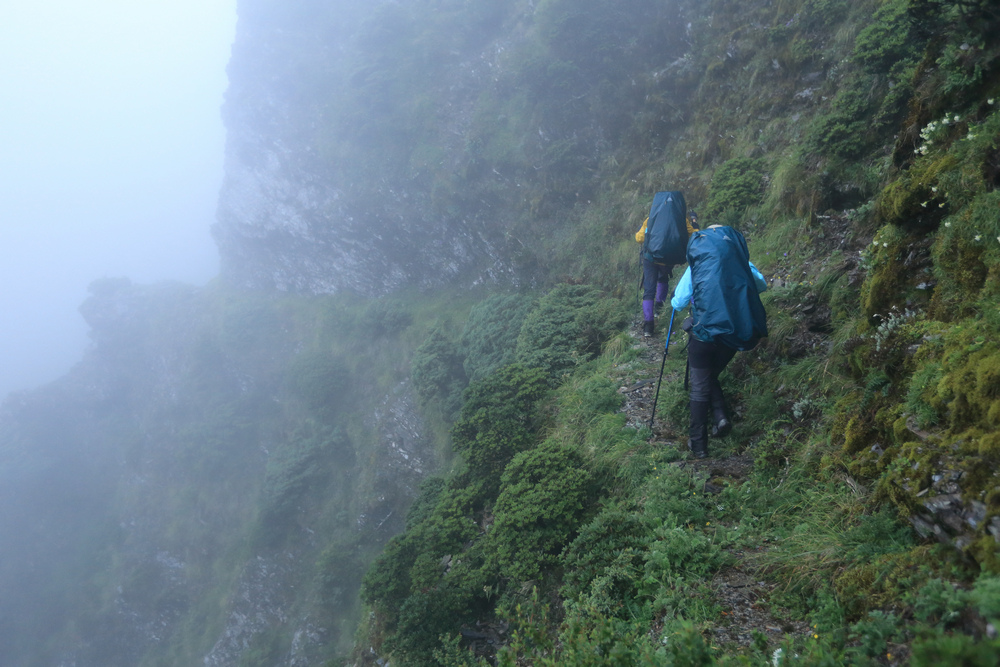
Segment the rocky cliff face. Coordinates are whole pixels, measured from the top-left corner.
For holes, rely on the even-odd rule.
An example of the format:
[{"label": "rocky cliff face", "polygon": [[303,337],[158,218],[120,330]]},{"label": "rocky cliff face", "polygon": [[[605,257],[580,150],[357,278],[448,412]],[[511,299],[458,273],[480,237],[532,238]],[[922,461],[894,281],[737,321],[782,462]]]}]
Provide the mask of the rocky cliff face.
[{"label": "rocky cliff face", "polygon": [[[225,175],[214,234],[221,252],[223,276],[241,286],[311,293],[329,293],[347,289],[370,295],[387,293],[403,287],[512,280],[512,262],[504,254],[502,207],[491,213],[434,202],[414,155],[419,139],[384,107],[409,105],[410,101],[388,96],[365,100],[355,107],[351,95],[368,84],[361,60],[367,47],[363,40],[377,38],[366,25],[381,4],[282,9],[260,0],[240,3],[240,22],[229,70],[230,86],[224,110],[227,138]],[[435,91],[448,88],[450,95],[434,103],[434,121],[448,126],[452,141],[436,148],[434,170],[463,170],[464,130],[470,122],[469,94],[487,72],[487,60],[496,47],[488,39],[476,48],[451,56],[461,61],[434,83]]]}]

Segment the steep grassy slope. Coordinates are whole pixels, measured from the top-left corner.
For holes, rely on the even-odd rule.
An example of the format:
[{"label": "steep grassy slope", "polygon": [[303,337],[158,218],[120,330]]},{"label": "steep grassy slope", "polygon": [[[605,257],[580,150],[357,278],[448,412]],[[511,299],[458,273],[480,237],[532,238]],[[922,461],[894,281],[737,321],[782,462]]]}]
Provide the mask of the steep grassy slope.
[{"label": "steep grassy slope", "polygon": [[[579,367],[554,395],[535,399],[548,420],[535,426],[535,446],[522,449],[504,468],[494,495],[484,495],[472,467],[427,489],[403,537],[395,539],[367,578],[362,593],[376,615],[363,643],[405,664],[469,664],[509,643],[495,658],[502,664],[687,664],[780,662],[797,654],[804,663],[996,664],[998,512],[995,451],[997,300],[992,286],[1000,240],[996,199],[1000,78],[997,12],[990,4],[894,2],[715,3],[685,10],[687,50],[645,82],[665,81],[659,140],[635,147],[658,100],[648,87],[627,129],[595,168],[601,183],[531,245],[544,249],[550,276],[595,282],[626,295],[635,251],[629,239],[654,189],[682,188],[707,219],[735,224],[749,235],[753,258],[771,278],[772,339],[734,364],[730,384],[743,420],[735,434],[715,446],[720,455],[753,459],[752,473],[707,482],[702,472],[668,466],[684,420],[683,395],[667,396],[659,450],[614,415],[619,401],[607,377],[629,359],[620,340],[599,367]],[[813,630],[780,640],[759,627],[751,642],[712,643],[713,629],[733,623],[713,581],[748,568],[775,585],[764,603],[789,631],[801,622]],[[471,434],[476,402],[466,405],[452,433],[459,447]],[[574,11],[553,1],[543,6],[569,23]],[[470,400],[502,389],[478,383],[470,387]],[[526,33],[544,39],[541,17]]]}]

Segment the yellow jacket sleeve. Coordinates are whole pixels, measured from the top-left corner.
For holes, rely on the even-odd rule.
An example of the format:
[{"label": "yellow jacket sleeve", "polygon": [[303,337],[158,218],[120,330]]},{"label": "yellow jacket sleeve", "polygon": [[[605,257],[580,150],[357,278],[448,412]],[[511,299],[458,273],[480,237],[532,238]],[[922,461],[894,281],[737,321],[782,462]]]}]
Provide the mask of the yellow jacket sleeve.
[{"label": "yellow jacket sleeve", "polygon": [[644,241],[645,234],[648,221],[648,217],[644,221],[640,230],[635,234],[635,238],[638,243],[643,243]]}]

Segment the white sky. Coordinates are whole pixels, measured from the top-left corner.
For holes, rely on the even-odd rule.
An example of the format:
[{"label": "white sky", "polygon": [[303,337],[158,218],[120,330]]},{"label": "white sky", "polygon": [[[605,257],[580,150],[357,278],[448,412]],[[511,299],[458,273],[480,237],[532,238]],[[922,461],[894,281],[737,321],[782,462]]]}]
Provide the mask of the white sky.
[{"label": "white sky", "polygon": [[141,284],[167,279],[202,285],[218,272],[217,252],[209,234],[221,180],[224,137],[219,111],[226,82],[225,72],[236,23],[236,0],[25,0],[5,4],[0,29],[0,401],[11,390],[31,388],[65,373],[80,357],[87,343],[86,326],[77,310],[91,281],[104,276],[126,276]]}]

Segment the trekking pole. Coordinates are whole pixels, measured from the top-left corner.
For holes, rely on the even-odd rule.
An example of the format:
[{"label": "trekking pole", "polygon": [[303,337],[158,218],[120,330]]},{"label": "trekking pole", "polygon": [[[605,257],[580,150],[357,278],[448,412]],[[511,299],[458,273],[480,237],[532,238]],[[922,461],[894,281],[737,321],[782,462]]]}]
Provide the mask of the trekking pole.
[{"label": "trekking pole", "polygon": [[672,326],[674,319],[675,310],[672,308],[670,321],[666,338],[664,353],[654,398],[654,402],[650,419],[649,425],[652,430],[655,417],[655,411],[658,400],[658,396],[663,372],[665,365],[665,361],[669,350],[669,346],[672,330]]}]

